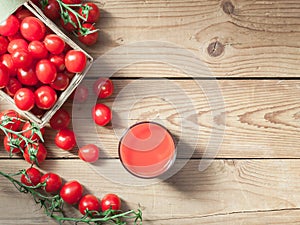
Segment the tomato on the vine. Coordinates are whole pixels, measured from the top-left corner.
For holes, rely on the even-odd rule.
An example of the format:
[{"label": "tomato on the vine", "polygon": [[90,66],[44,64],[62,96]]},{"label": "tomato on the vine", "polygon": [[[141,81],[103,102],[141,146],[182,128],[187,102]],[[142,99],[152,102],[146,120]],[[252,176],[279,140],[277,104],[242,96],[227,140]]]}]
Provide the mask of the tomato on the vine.
[{"label": "tomato on the vine", "polygon": [[100,11],[96,4],[92,3],[93,2],[90,2],[83,4],[79,9],[78,11],[81,16],[85,18],[87,23],[93,23],[97,22],[100,16]]},{"label": "tomato on the vine", "polygon": [[48,3],[43,9],[44,14],[50,19],[53,20],[59,19],[60,17],[60,7],[58,2],[56,1],[58,0],[48,0]]},{"label": "tomato on the vine", "polygon": [[21,21],[20,31],[22,35],[26,40],[31,41],[37,40],[41,40],[44,38],[46,30],[46,28],[43,22],[37,18],[30,16],[32,17],[28,17],[24,18],[22,22]]},{"label": "tomato on the vine", "polygon": [[60,191],[60,195],[63,200],[67,203],[72,205],[77,203],[80,199],[82,196],[83,192],[83,188],[81,184],[77,181],[70,181],[63,185],[63,186]]},{"label": "tomato on the vine", "polygon": [[21,88],[15,93],[14,98],[15,105],[20,109],[25,111],[29,111],[30,110],[34,107],[35,103],[35,98],[34,94],[32,90],[28,88]]},{"label": "tomato on the vine", "polygon": [[11,36],[15,34],[16,34],[19,29],[20,25],[19,21],[17,17],[13,15],[10,15],[8,18],[1,23],[0,24],[0,35],[7,36]]},{"label": "tomato on the vine", "polygon": [[54,89],[49,86],[44,85],[35,90],[34,94],[35,98],[35,102],[37,106],[38,107],[46,110],[52,108],[55,103],[56,103],[57,99],[57,95]]},{"label": "tomato on the vine", "polygon": [[85,54],[81,51],[77,50],[72,50],[68,51],[65,57],[65,64],[66,68],[69,72],[78,73],[82,72],[84,69],[85,68],[87,59]]},{"label": "tomato on the vine", "polygon": [[87,211],[93,211],[98,212],[100,209],[100,202],[96,196],[89,194],[84,196],[80,199],[79,205],[78,203],[78,208],[82,215],[85,215]]},{"label": "tomato on the vine", "polygon": [[[13,110],[7,110],[0,112],[0,123],[3,124],[3,128],[4,127],[11,130],[15,131],[19,129],[21,123],[21,119],[19,114],[15,111]],[[6,121],[9,120],[9,122],[4,123],[4,121]]]},{"label": "tomato on the vine", "polygon": [[49,193],[55,193],[59,191],[62,185],[62,180],[60,176],[54,173],[47,173],[42,176],[40,181],[41,183],[45,183],[44,190]]},{"label": "tomato on the vine", "polygon": [[78,32],[78,37],[79,41],[88,46],[90,46],[96,43],[97,42],[99,33],[97,29],[92,24],[88,23],[84,23],[81,28]]},{"label": "tomato on the vine", "polygon": [[55,79],[57,75],[57,71],[55,65],[47,59],[41,59],[36,65],[36,73],[37,77],[41,82],[45,84],[49,84],[53,82]]},{"label": "tomato on the vine", "polygon": [[57,35],[55,34],[48,34],[44,39],[44,41],[43,41],[47,50],[51,53],[54,54],[59,54],[63,52],[65,47],[65,43],[64,40]]},{"label": "tomato on the vine", "polygon": [[9,81],[9,71],[7,67],[5,65],[1,64],[0,65],[0,89],[1,89],[7,86],[7,85]]},{"label": "tomato on the vine", "polygon": [[0,36],[0,53],[1,55],[5,53],[6,53],[9,43],[9,42],[6,37],[2,36]]},{"label": "tomato on the vine", "polygon": [[63,128],[56,134],[55,139],[55,143],[57,146],[58,147],[66,151],[69,151],[73,149],[76,145],[76,140],[75,135],[73,131],[66,128]]},{"label": "tomato on the vine", "polygon": [[47,151],[45,147],[42,143],[39,142],[36,146],[36,144],[30,144],[25,148],[23,156],[27,162],[31,164],[35,164],[39,165],[41,163],[45,160],[47,155]]},{"label": "tomato on the vine", "polygon": [[[45,128],[39,128],[33,125],[30,121],[26,121],[23,126],[22,129],[22,135],[28,139],[35,141],[37,141],[41,140],[41,137],[39,135],[43,136],[45,131]],[[37,131],[41,133],[38,135]]]},{"label": "tomato on the vine", "polygon": [[5,150],[10,153],[18,153],[22,150],[24,150],[25,145],[25,141],[23,140],[15,134],[7,134],[9,135],[5,135],[3,142]]},{"label": "tomato on the vine", "polygon": [[68,4],[78,4],[82,3],[82,0],[62,0],[63,3]]},{"label": "tomato on the vine", "polygon": [[116,210],[120,210],[121,206],[121,201],[119,197],[115,194],[107,194],[102,198],[101,203],[101,208],[103,212],[109,209]]},{"label": "tomato on the vine", "polygon": [[111,121],[112,117],[112,113],[109,107],[103,104],[99,103],[92,108],[92,117],[95,123],[100,126],[104,126],[108,124]]},{"label": "tomato on the vine", "polygon": [[26,185],[29,186],[35,186],[39,184],[42,176],[41,172],[37,169],[33,167],[29,168],[25,171],[25,174],[22,174],[21,177],[21,182]]},{"label": "tomato on the vine", "polygon": [[12,76],[9,80],[9,81],[6,87],[5,88],[6,93],[10,96],[13,97],[17,91],[21,88],[22,88],[22,84],[19,81],[19,80],[13,77]]},{"label": "tomato on the vine", "polygon": [[99,148],[95,145],[93,144],[90,144],[80,147],[78,153],[80,159],[87,162],[92,163],[97,161],[99,157]]},{"label": "tomato on the vine", "polygon": [[77,28],[78,30],[79,25],[75,15],[72,12],[68,12],[63,14],[62,15],[60,22],[63,28],[66,30],[70,32],[75,31]]},{"label": "tomato on the vine", "polygon": [[114,87],[112,81],[108,78],[101,77],[97,79],[98,80],[94,82],[93,89],[95,94],[100,98],[107,98],[111,96],[114,90]]}]

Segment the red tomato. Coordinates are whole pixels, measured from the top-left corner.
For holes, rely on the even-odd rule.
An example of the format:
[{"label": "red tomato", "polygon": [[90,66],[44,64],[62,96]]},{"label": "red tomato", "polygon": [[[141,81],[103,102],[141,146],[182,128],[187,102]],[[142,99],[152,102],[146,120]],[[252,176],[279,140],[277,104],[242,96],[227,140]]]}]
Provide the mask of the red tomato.
[{"label": "red tomato", "polygon": [[92,144],[88,144],[88,145],[83,146],[79,149],[78,154],[80,159],[82,159],[84,161],[92,163],[97,161],[99,157],[99,149],[96,145]]},{"label": "red tomato", "polygon": [[36,73],[37,77],[41,82],[45,84],[49,84],[53,82],[56,79],[57,73],[55,65],[47,59],[41,59],[36,65]]},{"label": "red tomato", "polygon": [[25,141],[23,140],[15,134],[9,134],[4,137],[4,147],[7,152],[12,153],[18,153],[22,150],[23,152],[25,145]]},{"label": "red tomato", "polygon": [[82,196],[83,192],[83,188],[81,184],[77,181],[70,181],[63,185],[63,186],[60,191],[60,195],[63,200],[67,203],[72,205],[77,203],[80,199]]},{"label": "red tomato", "polygon": [[68,4],[81,4],[82,2],[82,0],[62,0],[63,3]]},{"label": "red tomato", "polygon": [[99,33],[97,29],[91,24],[87,23],[84,23],[81,28],[78,32],[78,37],[79,41],[88,46],[90,46],[96,43],[98,39],[98,33]]},{"label": "red tomato", "polygon": [[22,35],[26,40],[31,41],[37,40],[41,40],[44,38],[46,30],[46,28],[42,21],[35,17],[26,17],[22,22],[20,27],[20,31]]},{"label": "red tomato", "polygon": [[41,117],[45,114],[45,110],[43,110],[39,108],[36,106],[34,106],[32,110],[30,112],[37,116],[37,117]]},{"label": "red tomato", "polygon": [[12,110],[6,110],[1,112],[0,113],[0,124],[4,127],[11,130],[15,131],[19,129],[21,122],[20,116],[16,111]]},{"label": "red tomato", "polygon": [[48,55],[48,51],[45,46],[43,42],[37,41],[34,41],[30,42],[28,46],[28,50],[32,56],[33,57],[38,59],[42,59],[47,57]]},{"label": "red tomato", "polygon": [[5,53],[6,53],[9,43],[9,41],[4,36],[0,36],[0,53],[1,55]]},{"label": "red tomato", "polygon": [[38,145],[29,145],[25,148],[23,156],[28,163],[39,165],[41,163],[45,160],[47,155],[47,151],[45,147],[42,143],[38,143]]},{"label": "red tomato", "polygon": [[74,132],[66,128],[63,128],[56,134],[55,139],[55,143],[57,146],[58,147],[66,151],[69,151],[73,149],[76,145],[76,140]]},{"label": "red tomato", "polygon": [[82,72],[85,68],[86,64],[86,56],[82,51],[76,50],[71,50],[69,51],[68,51],[65,57],[65,64],[66,68],[69,72],[78,73]]},{"label": "red tomato", "polygon": [[16,16],[12,15],[10,15],[6,20],[1,23],[0,24],[0,35],[6,36],[10,36],[16,34],[19,29],[20,25],[19,21]]},{"label": "red tomato", "polygon": [[69,112],[61,108],[56,111],[56,112],[52,117],[49,122],[52,129],[59,130],[64,129],[62,128],[67,128],[69,126],[71,118]]},{"label": "red tomato", "polygon": [[33,16],[35,16],[27,9],[23,8],[21,9],[16,11],[14,14],[21,22],[24,18],[28,17]]},{"label": "red tomato", "polygon": [[85,18],[87,23],[93,23],[97,22],[100,16],[100,11],[96,4],[89,2],[90,3],[86,3],[81,6],[78,11],[81,16]]},{"label": "red tomato", "polygon": [[63,39],[61,39],[58,35],[54,34],[50,34],[45,37],[44,42],[45,46],[50,53],[55,54],[59,54],[63,52],[65,47],[65,43]]},{"label": "red tomato", "polygon": [[71,12],[66,13],[68,14],[62,14],[62,16],[60,22],[63,28],[68,31],[71,32],[76,30],[79,26],[78,22],[75,15]]},{"label": "red tomato", "polygon": [[23,37],[20,32],[19,29],[15,34],[7,37],[9,41],[11,41],[17,39],[22,39]]},{"label": "red tomato", "polygon": [[55,193],[59,191],[62,185],[62,180],[60,176],[54,173],[47,173],[42,176],[40,181],[41,183],[45,183],[44,190],[49,193]]},{"label": "red tomato", "polygon": [[72,94],[71,97],[73,97],[74,102],[79,103],[84,103],[87,99],[89,94],[89,90],[88,89],[85,85],[81,84],[80,83]]},{"label": "red tomato", "polygon": [[27,51],[29,50],[19,49],[21,50],[16,50],[11,54],[14,66],[17,68],[27,68],[31,66],[33,61],[31,54]]},{"label": "red tomato", "polygon": [[103,212],[109,209],[116,210],[120,210],[121,206],[121,201],[119,197],[115,194],[107,194],[102,198],[101,203],[101,208]]},{"label": "red tomato", "polygon": [[55,66],[58,72],[59,71],[61,72],[65,70],[65,64],[64,59],[65,61],[65,56],[62,54],[58,55],[51,55],[49,58],[50,62],[52,62]]},{"label": "red tomato", "polygon": [[96,196],[88,194],[82,197],[79,203],[78,208],[81,213],[81,214],[85,215],[87,211],[93,211],[98,212],[100,209],[100,202]]},{"label": "red tomato", "polygon": [[21,182],[26,185],[29,186],[35,186],[39,184],[42,176],[41,172],[37,169],[32,167],[30,168],[28,168],[25,172],[25,174],[22,174],[21,178]]},{"label": "red tomato", "polygon": [[0,65],[0,89],[1,89],[7,86],[7,85],[9,81],[9,77],[10,77],[8,68],[5,65],[1,64]]},{"label": "red tomato", "polygon": [[35,69],[31,67],[27,68],[22,68],[18,69],[17,73],[17,77],[18,79],[23,85],[34,86],[38,83],[38,79],[35,72]]},{"label": "red tomato", "polygon": [[60,7],[57,1],[58,0],[48,0],[48,3],[43,9],[44,14],[50,19],[53,20],[59,19],[60,17]]},{"label": "red tomato", "polygon": [[100,126],[104,126],[108,124],[111,121],[112,117],[112,113],[109,107],[103,104],[99,103],[92,108],[92,117],[96,124]]},{"label": "red tomato", "polygon": [[95,94],[100,98],[107,98],[111,96],[113,92],[114,88],[112,81],[108,78],[99,77],[98,80],[94,82],[93,89]]},{"label": "red tomato", "polygon": [[1,59],[1,64],[5,65],[8,68],[10,76],[12,77],[16,75],[17,73],[17,69],[14,65],[12,57],[10,54],[5,54],[1,56],[0,61]]},{"label": "red tomato", "polygon": [[28,88],[21,88],[15,93],[14,98],[15,105],[20,109],[25,111],[29,111],[30,110],[34,107],[35,101],[35,97],[33,91]]},{"label": "red tomato", "polygon": [[43,136],[45,131],[45,128],[40,128],[40,129],[31,123],[32,122],[26,121],[28,122],[25,122],[22,128],[22,135],[28,139],[36,141],[41,140],[40,136],[36,133],[40,131],[40,135]]},{"label": "red tomato", "polygon": [[12,97],[14,96],[17,91],[21,88],[22,88],[22,84],[19,81],[19,80],[13,77],[12,76],[9,80],[9,81],[6,87],[5,88],[6,93]]},{"label": "red tomato", "polygon": [[47,86],[42,86],[38,88],[34,93],[36,105],[38,107],[41,109],[45,109],[46,110],[52,108],[55,103],[56,103],[57,99],[57,95],[55,91],[51,87]]},{"label": "red tomato", "polygon": [[60,91],[64,91],[69,85],[69,77],[63,73],[58,73],[56,78],[55,81],[50,84],[51,87],[56,90]]},{"label": "red tomato", "polygon": [[13,39],[15,40],[11,40],[8,46],[7,51],[12,54],[15,50],[21,50],[19,49],[27,50],[28,48],[28,43],[23,39]]}]

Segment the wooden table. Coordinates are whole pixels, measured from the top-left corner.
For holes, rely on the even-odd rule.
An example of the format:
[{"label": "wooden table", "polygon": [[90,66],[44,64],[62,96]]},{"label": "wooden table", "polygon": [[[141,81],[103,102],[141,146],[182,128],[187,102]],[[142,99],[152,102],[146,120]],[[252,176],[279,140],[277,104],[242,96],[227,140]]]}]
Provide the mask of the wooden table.
[{"label": "wooden table", "polygon": [[[102,17],[97,26],[101,29],[99,43],[92,48],[84,48],[96,58],[101,56],[111,50],[137,42],[150,41],[175,45],[174,49],[183,49],[195,55],[210,72],[205,74],[201,70],[197,76],[185,73],[179,69],[161,62],[149,61],[133,63],[113,74],[112,78],[115,85],[115,94],[104,102],[111,107],[122,90],[140,78],[147,77],[131,96],[138,96],[137,89],[140,93],[158,86],[162,90],[168,90],[167,96],[179,96],[173,105],[164,97],[167,93],[161,92],[156,95],[138,99],[131,107],[123,105],[123,110],[130,110],[130,115],[126,118],[129,125],[141,120],[149,120],[158,119],[176,135],[180,136],[181,128],[179,109],[197,119],[192,121],[200,132],[195,151],[184,167],[176,174],[170,178],[150,185],[138,186],[125,185],[114,180],[101,176],[87,164],[77,158],[77,148],[71,152],[65,152],[57,148],[53,143],[55,132],[47,128],[46,135],[46,145],[49,151],[47,161],[40,167],[44,171],[51,171],[61,174],[65,180],[78,179],[88,191],[100,197],[109,192],[118,193],[128,208],[137,208],[139,203],[144,213],[144,224],[269,224],[300,224],[300,174],[300,141],[299,137],[300,125],[300,99],[299,63],[300,57],[300,3],[296,0],[289,1],[279,0],[274,1],[226,0],[155,1],[125,0],[121,1],[101,0],[95,2],[102,8]],[[35,204],[31,198],[16,191],[14,187],[4,179],[0,177],[0,224],[56,224],[51,219],[47,218]],[[112,125],[105,128],[97,128],[98,134],[104,144],[106,154],[101,156],[110,164],[119,164],[117,149],[118,140]],[[9,172],[28,167],[28,163],[17,157],[10,158],[2,149],[1,153],[0,170]],[[206,94],[197,84],[199,80],[203,86],[213,83],[222,94],[217,103],[210,104]],[[215,128],[224,136],[218,149],[207,149]],[[159,84],[161,77],[168,79],[169,84],[178,85],[183,94],[181,98],[177,91],[171,92],[163,83]],[[144,45],[138,53],[144,56],[150,55],[155,46]],[[199,164],[201,160],[213,160],[206,170],[199,172]],[[189,60],[180,55],[178,63],[183,66],[190,67]],[[72,112],[72,102],[68,101],[63,107]],[[6,102],[2,100],[0,110],[10,108]],[[221,109],[224,103],[224,113],[212,114],[215,109]],[[186,146],[195,141],[184,135]],[[88,133],[84,135],[88,142],[97,142],[92,139]],[[189,98],[193,103],[193,110],[185,100]],[[216,151],[216,156],[204,153],[210,151]],[[175,55],[166,55],[165,58],[171,58]],[[126,54],[129,60],[132,54]]]}]

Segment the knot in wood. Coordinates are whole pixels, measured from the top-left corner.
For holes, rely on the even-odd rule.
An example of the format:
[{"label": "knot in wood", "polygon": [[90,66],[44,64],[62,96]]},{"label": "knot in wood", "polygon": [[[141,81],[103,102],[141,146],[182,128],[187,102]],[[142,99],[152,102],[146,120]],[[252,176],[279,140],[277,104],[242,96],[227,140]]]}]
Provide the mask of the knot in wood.
[{"label": "knot in wood", "polygon": [[233,14],[235,8],[231,1],[225,1],[224,3],[223,1],[222,7],[223,11],[227,14],[229,15]]},{"label": "knot in wood", "polygon": [[218,41],[217,41],[210,43],[207,49],[208,54],[212,57],[217,57],[221,55],[224,51],[224,45]]}]

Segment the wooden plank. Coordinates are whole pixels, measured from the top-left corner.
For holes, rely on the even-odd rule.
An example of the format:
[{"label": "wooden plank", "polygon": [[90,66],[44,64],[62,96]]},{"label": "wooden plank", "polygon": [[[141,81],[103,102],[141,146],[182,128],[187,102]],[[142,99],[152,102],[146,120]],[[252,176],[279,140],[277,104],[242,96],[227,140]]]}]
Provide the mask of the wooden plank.
[{"label": "wooden plank", "polygon": [[[269,224],[295,224],[299,219],[299,208],[300,196],[298,190],[300,186],[299,178],[300,170],[299,160],[215,160],[205,172],[198,172],[199,160],[192,160],[179,172],[170,179],[146,186],[129,186],[121,184],[116,181],[113,182],[99,174],[87,164],[77,160],[49,160],[42,165],[43,170],[61,174],[65,180],[77,179],[84,185],[88,193],[92,193],[100,197],[109,192],[118,193],[123,200],[126,207],[133,208],[140,204],[144,212],[145,224],[190,224],[196,221],[200,223],[217,224],[223,221],[227,224],[241,224],[241,220],[245,224],[265,224],[269,217],[275,216]],[[24,196],[16,191],[13,186],[1,177],[0,182],[0,197],[2,201],[0,219],[0,224],[39,224],[44,223],[51,224],[29,198]],[[0,171],[12,172],[28,166],[24,161],[1,160]],[[119,164],[119,160],[107,160],[102,163]],[[118,176],[117,171],[111,171],[112,176]],[[32,222],[38,217],[38,221]]]},{"label": "wooden plank", "polygon": [[[265,1],[250,1],[246,0],[236,1],[207,0],[173,1],[150,1],[128,0],[116,1],[109,0],[97,3],[102,9],[101,21],[96,25],[101,29],[99,43],[95,46],[89,48],[85,47],[87,51],[93,54],[95,58],[114,48],[139,41],[155,40],[174,44],[190,51],[202,60],[212,71],[212,75],[218,77],[298,77],[300,71],[298,66],[299,56],[300,30],[299,26],[300,4],[297,0],[287,2],[283,0]],[[125,77],[154,76],[159,77],[163,74],[167,76],[179,76],[167,67],[163,65],[142,63],[130,67],[119,72],[116,76]],[[139,52],[147,56],[155,46],[146,46]],[[199,74],[199,76],[207,76],[207,74]],[[127,58],[133,57],[128,53]]]},{"label": "wooden plank", "polygon": [[[102,149],[103,157],[113,158],[118,156],[118,141],[123,130],[136,122],[146,120],[158,120],[163,124],[180,140],[191,145],[195,143],[196,148],[194,157],[199,158],[206,152],[214,152],[213,146],[208,145],[219,141],[219,137],[223,138],[217,157],[222,158],[300,158],[300,153],[299,149],[300,143],[297,135],[300,130],[299,115],[299,93],[300,81],[296,80],[237,80],[233,81],[221,80],[216,83],[212,80],[201,81],[200,85],[208,87],[205,93],[201,90],[196,82],[191,80],[115,80],[115,93],[111,98],[99,101],[107,104],[114,109],[114,119],[120,119],[119,121],[113,120],[113,124],[104,128],[95,126],[90,118],[90,109],[95,103],[96,99],[90,99],[87,103],[72,111],[77,113],[77,119],[73,118],[73,123],[77,124],[76,130],[80,143],[97,143]],[[55,132],[48,129],[46,133],[46,145],[49,149],[49,157],[76,157],[76,149],[70,153],[57,149],[54,143]],[[210,106],[207,96],[216,90],[215,84],[219,85],[225,105],[225,113],[212,115],[213,109],[222,107],[222,99],[218,95],[214,101],[214,107]],[[190,130],[183,130],[182,120],[191,123]],[[63,106],[71,112],[72,102],[70,101]],[[1,109],[10,107],[3,101],[0,105]],[[189,154],[180,153],[180,157],[189,157]],[[215,136],[213,128],[217,129],[219,136]],[[0,157],[7,157],[6,153],[2,151]],[[173,85],[177,85],[177,90],[173,89]],[[225,123],[225,129],[221,129]],[[135,98],[134,102],[129,100]]]}]

